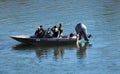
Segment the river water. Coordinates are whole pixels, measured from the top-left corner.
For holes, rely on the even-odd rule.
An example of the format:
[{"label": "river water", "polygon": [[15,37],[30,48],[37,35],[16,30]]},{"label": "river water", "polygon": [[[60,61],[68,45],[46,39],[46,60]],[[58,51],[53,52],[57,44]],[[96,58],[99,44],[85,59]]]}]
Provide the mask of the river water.
[{"label": "river water", "polygon": [[[120,0],[64,0],[66,1],[60,0],[0,0],[0,54],[0,74],[54,74],[119,74],[120,72],[120,29],[120,19]],[[90,44],[91,42],[92,46],[88,46],[83,42],[79,49],[76,45],[64,46],[53,46],[49,47],[45,46],[39,47],[41,46],[32,46],[20,44],[20,43],[10,38],[11,35],[33,35],[38,26],[41,25],[45,28],[51,27],[60,23],[62,23],[64,28],[64,34],[66,35],[72,32],[75,33],[74,26],[80,22],[85,23],[88,29],[88,32],[92,34],[92,38],[90,40]]]}]

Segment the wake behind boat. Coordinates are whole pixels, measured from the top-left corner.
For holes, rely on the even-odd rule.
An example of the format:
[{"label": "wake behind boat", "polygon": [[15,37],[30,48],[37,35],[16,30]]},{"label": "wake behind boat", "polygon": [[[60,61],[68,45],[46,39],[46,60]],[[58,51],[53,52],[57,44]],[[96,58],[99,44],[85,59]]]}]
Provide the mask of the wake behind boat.
[{"label": "wake behind boat", "polygon": [[20,43],[30,44],[37,45],[35,44],[40,45],[65,45],[72,44],[76,44],[77,38],[76,37],[74,38],[75,37],[72,38],[68,36],[63,36],[59,38],[31,38],[31,36],[25,35],[19,35],[15,36],[12,36],[10,37],[17,41],[22,42]]}]

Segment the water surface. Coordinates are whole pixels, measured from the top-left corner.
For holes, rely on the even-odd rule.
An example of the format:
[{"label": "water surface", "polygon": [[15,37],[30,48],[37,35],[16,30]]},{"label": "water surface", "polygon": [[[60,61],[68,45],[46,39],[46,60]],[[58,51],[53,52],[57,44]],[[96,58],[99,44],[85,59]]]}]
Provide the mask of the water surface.
[{"label": "water surface", "polygon": [[[119,26],[120,20],[119,22],[120,16],[120,1],[118,0],[68,0],[64,1],[58,0],[48,0],[50,1],[40,0],[0,0],[0,54],[0,74],[27,74],[25,73],[32,74],[119,74],[120,70],[120,61],[119,57],[120,55],[120,51],[119,47],[120,41],[119,36],[120,38],[120,24]],[[72,32],[75,33],[74,26],[80,22],[85,23],[88,28],[88,32],[92,34],[94,36],[89,40],[92,44],[92,46],[88,46],[83,40],[82,46],[81,44],[79,49],[76,45],[64,46],[53,46],[49,47],[45,46],[41,47],[42,46],[35,46],[23,45],[16,41],[11,39],[10,36],[13,35],[33,35],[38,26],[41,25],[45,28],[51,27],[60,23],[62,23],[64,27],[64,34],[66,35]]]}]

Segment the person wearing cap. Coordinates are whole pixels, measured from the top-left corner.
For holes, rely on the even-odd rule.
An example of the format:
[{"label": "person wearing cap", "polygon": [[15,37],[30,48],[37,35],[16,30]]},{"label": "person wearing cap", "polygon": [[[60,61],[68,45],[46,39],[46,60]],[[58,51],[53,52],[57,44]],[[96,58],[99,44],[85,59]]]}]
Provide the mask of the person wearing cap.
[{"label": "person wearing cap", "polygon": [[75,30],[79,37],[79,41],[80,40],[82,35],[85,41],[89,41],[88,37],[89,39],[91,36],[92,35],[87,33],[87,29],[86,25],[82,23],[78,23],[75,28]]},{"label": "person wearing cap", "polygon": [[51,29],[53,33],[53,37],[57,37],[55,38],[59,37],[59,31],[56,25]]}]

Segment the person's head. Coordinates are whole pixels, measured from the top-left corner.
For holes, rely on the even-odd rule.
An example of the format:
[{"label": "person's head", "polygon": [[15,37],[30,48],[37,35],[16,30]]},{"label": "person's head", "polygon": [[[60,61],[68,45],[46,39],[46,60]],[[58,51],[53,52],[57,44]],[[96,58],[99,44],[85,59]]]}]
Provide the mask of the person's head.
[{"label": "person's head", "polygon": [[56,24],[54,27],[55,28],[57,28]]},{"label": "person's head", "polygon": [[76,25],[81,25],[83,23],[79,23]]},{"label": "person's head", "polygon": [[39,26],[42,28],[42,25]]},{"label": "person's head", "polygon": [[38,28],[38,29],[42,29],[43,28],[41,24]]},{"label": "person's head", "polygon": [[59,25],[60,26],[62,26],[61,22]]}]

